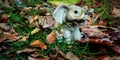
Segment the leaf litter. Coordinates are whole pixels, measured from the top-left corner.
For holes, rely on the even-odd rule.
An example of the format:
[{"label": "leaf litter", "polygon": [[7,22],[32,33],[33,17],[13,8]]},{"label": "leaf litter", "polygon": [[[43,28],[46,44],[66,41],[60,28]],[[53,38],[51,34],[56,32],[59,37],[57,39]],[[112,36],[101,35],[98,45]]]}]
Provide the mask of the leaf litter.
[{"label": "leaf litter", "polygon": [[[83,54],[83,56],[84,60],[119,60],[120,58],[119,53],[120,55],[120,45],[119,41],[120,37],[120,29],[112,27],[105,26],[107,25],[107,22],[103,20],[101,20],[97,23],[95,23],[99,18],[100,20],[101,15],[104,14],[104,11],[97,14],[93,12],[91,12],[91,16],[90,14],[88,20],[86,20],[86,25],[84,26],[80,26],[81,30],[82,29],[84,36],[84,38],[80,41],[74,42],[77,43],[87,43],[87,42],[98,45],[108,46],[115,54],[115,56],[113,55],[100,55],[93,57],[91,57],[87,55]],[[5,14],[1,15],[0,22],[0,52],[1,52],[8,49],[12,50],[12,48],[6,45],[12,42],[25,41],[27,41],[30,37],[30,35],[35,35],[39,32],[41,28],[46,29],[53,29],[54,23],[55,23],[53,18],[51,14],[49,14],[48,10],[47,12],[47,8],[45,8],[40,9],[39,14],[40,15],[33,15],[31,11],[32,9],[39,10],[39,8],[41,8],[41,5],[35,5],[35,7],[34,8],[30,7],[24,7],[21,11],[20,13],[21,17],[26,18],[26,22],[31,23],[28,25],[36,27],[34,28],[36,29],[32,29],[28,35],[24,36],[19,36],[17,32],[15,31],[13,27],[9,26],[6,23],[8,22],[9,24],[8,18],[9,20],[9,16]],[[61,60],[67,59],[70,60],[79,60],[79,57],[78,57],[71,52],[67,51],[66,53],[61,50],[60,51],[60,47],[51,48],[55,50],[55,54],[50,54],[50,57],[49,55],[45,56],[41,53],[36,51],[35,47],[39,48],[38,47],[41,49],[38,49],[44,51],[49,50],[47,46],[50,44],[55,44],[56,40],[56,37],[53,31],[51,33],[47,35],[46,40],[46,42],[44,42],[38,39],[39,40],[34,39],[29,45],[29,47],[24,48],[26,49],[21,49],[15,52],[18,54],[27,53],[28,55],[28,60]],[[119,12],[120,14],[120,9],[115,7],[113,7],[112,11],[112,15],[115,17],[120,17]],[[96,8],[102,6],[102,4],[99,4],[99,2],[100,1],[96,0],[92,2],[94,3],[93,7]],[[15,55],[11,52],[8,52],[4,53],[5,52],[1,53],[0,54],[6,55],[4,56],[10,56],[8,57]],[[104,47],[103,49],[102,47],[100,51],[105,52],[107,52],[107,49]],[[6,3],[3,4],[7,6],[10,7],[9,2],[6,0]],[[25,11],[29,12],[27,13],[28,15],[25,14]],[[13,2],[11,0],[9,1]],[[92,9],[94,8],[89,8]],[[40,12],[41,11],[43,12]],[[27,17],[28,16],[30,17]],[[43,27],[40,27],[41,26]]]}]

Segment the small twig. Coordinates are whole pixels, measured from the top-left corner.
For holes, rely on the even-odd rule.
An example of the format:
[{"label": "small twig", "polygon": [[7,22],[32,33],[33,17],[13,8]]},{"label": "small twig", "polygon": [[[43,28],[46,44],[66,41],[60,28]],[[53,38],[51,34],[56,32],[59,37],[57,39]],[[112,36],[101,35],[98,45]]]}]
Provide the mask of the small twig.
[{"label": "small twig", "polygon": [[59,50],[57,46],[56,45],[55,49],[61,56],[65,58],[66,55],[60,50]]}]

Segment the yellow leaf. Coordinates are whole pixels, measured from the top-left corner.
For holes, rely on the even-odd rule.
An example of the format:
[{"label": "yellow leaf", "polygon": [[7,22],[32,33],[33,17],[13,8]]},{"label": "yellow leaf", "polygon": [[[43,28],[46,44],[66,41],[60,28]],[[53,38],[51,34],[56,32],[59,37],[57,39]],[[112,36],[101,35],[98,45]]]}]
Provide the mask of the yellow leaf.
[{"label": "yellow leaf", "polygon": [[39,16],[30,16],[29,21],[30,24],[32,24],[36,21],[37,21],[38,18],[39,20]]},{"label": "yellow leaf", "polygon": [[55,42],[56,38],[55,34],[56,33],[52,32],[46,37],[46,42],[49,44],[51,44]]},{"label": "yellow leaf", "polygon": [[35,28],[31,33],[32,34],[34,34],[40,31],[40,29],[39,28]]},{"label": "yellow leaf", "polygon": [[35,47],[39,47],[43,50],[48,48],[47,47],[44,43],[39,40],[37,40],[33,41],[30,45],[30,46]]},{"label": "yellow leaf", "polygon": [[120,9],[118,9],[115,7],[114,6],[112,13],[113,15],[114,13],[114,17],[120,17]]}]

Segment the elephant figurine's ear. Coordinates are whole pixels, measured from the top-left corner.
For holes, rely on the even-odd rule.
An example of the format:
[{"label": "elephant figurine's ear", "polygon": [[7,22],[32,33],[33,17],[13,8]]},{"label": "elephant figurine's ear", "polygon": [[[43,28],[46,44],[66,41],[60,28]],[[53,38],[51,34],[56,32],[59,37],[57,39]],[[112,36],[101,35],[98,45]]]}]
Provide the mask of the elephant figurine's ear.
[{"label": "elephant figurine's ear", "polygon": [[59,5],[55,10],[53,13],[53,17],[57,23],[61,24],[66,21],[66,14],[68,10],[68,6],[66,5]]},{"label": "elephant figurine's ear", "polygon": [[85,13],[88,9],[88,7],[87,6],[83,6],[82,9]]},{"label": "elephant figurine's ear", "polygon": [[[82,8],[82,12],[85,13],[88,11],[88,7],[87,6],[83,6]],[[84,17],[82,19],[86,20],[88,16],[88,14],[84,14]]]}]

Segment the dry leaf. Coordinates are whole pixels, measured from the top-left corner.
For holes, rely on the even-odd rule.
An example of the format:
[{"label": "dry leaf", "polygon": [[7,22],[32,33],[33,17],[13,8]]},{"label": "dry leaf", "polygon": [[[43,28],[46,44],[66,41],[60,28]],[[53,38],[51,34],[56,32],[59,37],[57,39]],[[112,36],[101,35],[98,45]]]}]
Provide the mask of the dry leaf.
[{"label": "dry leaf", "polygon": [[110,56],[106,55],[99,55],[101,56],[97,56],[96,59],[99,60],[110,60]]},{"label": "dry leaf", "polygon": [[30,53],[35,51],[35,49],[27,48],[25,48],[25,49],[17,51],[17,54],[24,53]]},{"label": "dry leaf", "polygon": [[14,34],[6,33],[2,35],[0,35],[0,42],[2,42],[7,39],[14,40],[18,39],[18,38],[17,34]]},{"label": "dry leaf", "polygon": [[83,32],[88,34],[88,36],[98,36],[103,35],[108,36],[108,34],[106,34],[96,27],[99,27],[97,26],[90,26],[86,27],[82,27],[82,30]]},{"label": "dry leaf", "polygon": [[43,28],[52,28],[52,27],[54,23],[54,21],[52,16],[40,16],[39,20],[39,24],[43,26]]},{"label": "dry leaf", "polygon": [[25,7],[24,6],[23,11],[31,11],[29,10],[33,7]]},{"label": "dry leaf", "polygon": [[66,60],[64,58],[58,57],[57,56],[56,60]]},{"label": "dry leaf", "polygon": [[6,33],[8,34],[4,34],[4,38],[5,37],[9,39],[17,39],[18,34],[12,34]]},{"label": "dry leaf", "polygon": [[44,55],[38,52],[35,52],[30,55],[30,56],[35,58],[36,57],[44,57]]},{"label": "dry leaf", "polygon": [[29,35],[25,36],[21,36],[19,37],[19,41],[26,41],[29,37]]},{"label": "dry leaf", "polygon": [[40,29],[39,28],[35,28],[31,33],[32,34],[34,34],[40,31]]},{"label": "dry leaf", "polygon": [[93,57],[83,56],[84,58],[84,60],[99,60]]},{"label": "dry leaf", "polygon": [[[56,53],[53,55],[50,54],[51,60],[64,60],[66,58],[64,53],[60,50],[59,49],[57,46],[55,47]],[[58,56],[61,55],[61,57]]]},{"label": "dry leaf", "polygon": [[50,60],[50,58],[48,57],[43,58],[41,57],[33,58],[35,57],[28,56],[28,60]]},{"label": "dry leaf", "polygon": [[49,45],[50,44],[54,43],[56,39],[56,36],[54,32],[51,32],[48,36],[47,34],[46,41]]},{"label": "dry leaf", "polygon": [[65,54],[60,50],[59,49],[56,45],[55,49],[61,56],[65,58]]},{"label": "dry leaf", "polygon": [[120,47],[118,46],[114,46],[110,48],[112,49],[112,50],[117,53],[120,54]]},{"label": "dry leaf", "polygon": [[112,13],[114,16],[115,17],[120,17],[120,9],[118,9],[115,7],[114,6]]},{"label": "dry leaf", "polygon": [[66,57],[66,59],[71,60],[78,60],[80,59],[71,52],[67,52]]},{"label": "dry leaf", "polygon": [[102,5],[99,0],[93,0],[93,6],[94,8],[98,7]]},{"label": "dry leaf", "polygon": [[2,32],[7,31],[11,30],[10,29],[10,26],[8,26],[4,23],[0,23],[0,30],[5,30]]},{"label": "dry leaf", "polygon": [[102,20],[103,21],[101,21],[96,25],[106,26],[108,24],[106,22]]},{"label": "dry leaf", "polygon": [[37,40],[33,41],[30,45],[30,46],[35,47],[39,47],[43,50],[48,48],[47,47],[44,43],[39,40]]},{"label": "dry leaf", "polygon": [[112,60],[120,60],[120,56],[115,56],[110,59]]},{"label": "dry leaf", "polygon": [[39,20],[39,16],[31,16],[29,19],[30,24],[31,24],[37,20],[38,18]]},{"label": "dry leaf", "polygon": [[7,14],[3,14],[0,16],[1,18],[0,19],[0,23],[4,23],[8,22],[8,19]]},{"label": "dry leaf", "polygon": [[85,38],[81,40],[82,43],[89,42],[91,43],[104,45],[110,47],[115,53],[120,54],[120,46],[116,46],[120,43],[118,43],[119,41],[118,42],[119,38],[119,33],[120,33],[119,29],[114,28],[110,27],[102,26],[88,26],[83,28],[82,26],[82,30],[85,36]]},{"label": "dry leaf", "polygon": [[110,57],[106,57],[101,60],[111,60]]}]

